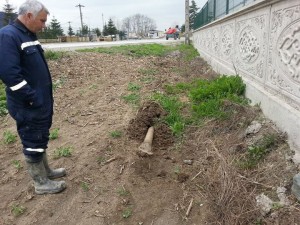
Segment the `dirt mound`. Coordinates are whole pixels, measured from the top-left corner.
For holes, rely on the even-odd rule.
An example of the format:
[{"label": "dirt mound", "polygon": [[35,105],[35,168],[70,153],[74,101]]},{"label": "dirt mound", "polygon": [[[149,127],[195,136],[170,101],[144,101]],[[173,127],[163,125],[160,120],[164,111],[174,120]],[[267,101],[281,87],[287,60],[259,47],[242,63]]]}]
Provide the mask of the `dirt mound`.
[{"label": "dirt mound", "polygon": [[174,138],[170,129],[167,125],[163,123],[160,119],[167,114],[161,107],[157,102],[149,101],[144,103],[142,107],[138,111],[136,117],[130,121],[127,131],[129,137],[140,142],[144,140],[146,134],[149,127],[154,126],[153,149],[153,151],[160,150],[164,150],[171,146],[174,142]]}]

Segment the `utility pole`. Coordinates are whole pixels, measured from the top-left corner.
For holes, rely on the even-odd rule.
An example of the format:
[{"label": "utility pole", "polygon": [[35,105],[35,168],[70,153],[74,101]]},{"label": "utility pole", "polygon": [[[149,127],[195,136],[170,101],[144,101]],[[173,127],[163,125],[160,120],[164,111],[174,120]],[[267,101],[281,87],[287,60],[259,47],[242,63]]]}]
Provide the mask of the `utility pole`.
[{"label": "utility pole", "polygon": [[104,17],[102,12],[102,21],[103,27],[102,30],[104,27]]},{"label": "utility pole", "polygon": [[82,14],[81,7],[86,7],[80,4],[79,4],[75,7],[79,7],[80,12],[81,24],[81,33],[83,30],[83,23]]},{"label": "utility pole", "polygon": [[185,44],[190,44],[189,33],[190,33],[189,22],[189,0],[185,0]]}]

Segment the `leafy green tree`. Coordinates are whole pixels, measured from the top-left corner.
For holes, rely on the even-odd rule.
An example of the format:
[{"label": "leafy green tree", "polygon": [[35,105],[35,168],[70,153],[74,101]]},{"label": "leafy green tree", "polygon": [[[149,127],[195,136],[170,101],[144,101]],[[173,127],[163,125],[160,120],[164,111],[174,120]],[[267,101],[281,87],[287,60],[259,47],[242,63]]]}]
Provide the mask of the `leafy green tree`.
[{"label": "leafy green tree", "polygon": [[117,29],[112,20],[113,19],[109,19],[109,21],[107,27],[107,31],[108,35],[113,35],[117,34]]},{"label": "leafy green tree", "polygon": [[3,9],[4,13],[3,24],[4,26],[8,24],[16,18],[16,14],[13,12],[15,9],[11,4],[10,5],[8,0],[6,0],[6,4],[4,4],[4,8]]},{"label": "leafy green tree", "polygon": [[126,38],[126,34],[125,31],[119,31],[119,34],[120,40],[124,40]]},{"label": "leafy green tree", "polygon": [[182,31],[184,34],[185,30],[185,25],[184,23],[181,27],[180,31],[181,29],[181,33]]},{"label": "leafy green tree", "polygon": [[75,35],[75,34],[72,27],[70,25],[68,28],[68,35],[71,36]]},{"label": "leafy green tree", "polygon": [[57,36],[62,36],[64,35],[63,30],[59,22],[53,17],[50,23],[49,28],[51,32],[50,32],[52,36],[52,38],[57,38]]},{"label": "leafy green tree", "polygon": [[99,28],[96,28],[92,30],[94,31],[92,32],[96,33],[96,34],[98,37],[101,36],[101,32]]},{"label": "leafy green tree", "polygon": [[105,36],[109,35],[108,32],[108,28],[106,24],[105,24],[103,28],[103,29],[102,33],[104,37]]},{"label": "leafy green tree", "polygon": [[89,27],[87,25],[83,25],[81,32],[82,35],[85,36],[89,34]]},{"label": "leafy green tree", "polygon": [[199,9],[197,6],[196,2],[193,0],[191,2],[191,4],[189,8],[189,24],[190,28],[193,28],[193,24],[194,25],[197,14],[197,12]]},{"label": "leafy green tree", "polygon": [[38,32],[38,37],[42,39],[55,39],[59,36],[64,36],[63,29],[61,27],[60,23],[53,17],[49,25],[47,25],[39,34]]}]

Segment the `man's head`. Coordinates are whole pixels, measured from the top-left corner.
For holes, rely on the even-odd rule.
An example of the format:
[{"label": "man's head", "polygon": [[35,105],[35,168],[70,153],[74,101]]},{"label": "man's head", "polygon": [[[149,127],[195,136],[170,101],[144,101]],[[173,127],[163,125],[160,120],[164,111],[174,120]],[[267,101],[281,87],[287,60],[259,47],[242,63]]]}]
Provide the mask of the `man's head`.
[{"label": "man's head", "polygon": [[19,9],[18,18],[31,32],[36,33],[40,31],[47,26],[44,24],[46,23],[49,12],[47,8],[41,3],[39,1],[33,0],[28,0],[22,4]]}]

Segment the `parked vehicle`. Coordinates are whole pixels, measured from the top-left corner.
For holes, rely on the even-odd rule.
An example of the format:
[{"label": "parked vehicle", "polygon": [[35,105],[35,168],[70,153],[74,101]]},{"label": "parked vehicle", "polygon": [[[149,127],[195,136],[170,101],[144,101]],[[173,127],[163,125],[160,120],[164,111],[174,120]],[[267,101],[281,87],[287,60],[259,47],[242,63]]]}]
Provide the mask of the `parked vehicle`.
[{"label": "parked vehicle", "polygon": [[180,39],[179,32],[180,34],[180,30],[179,29],[177,24],[175,28],[171,28],[171,26],[166,32],[166,40],[168,40],[170,38],[174,38],[174,40]]}]

